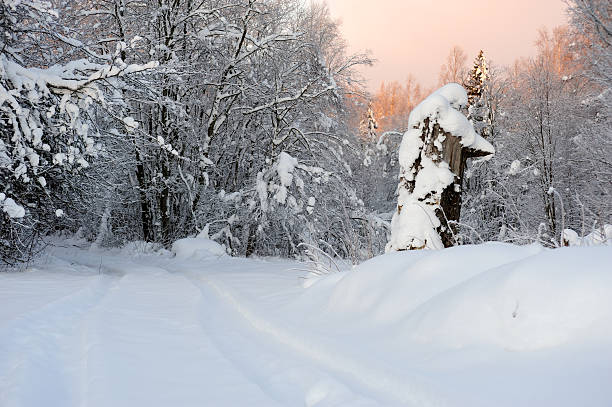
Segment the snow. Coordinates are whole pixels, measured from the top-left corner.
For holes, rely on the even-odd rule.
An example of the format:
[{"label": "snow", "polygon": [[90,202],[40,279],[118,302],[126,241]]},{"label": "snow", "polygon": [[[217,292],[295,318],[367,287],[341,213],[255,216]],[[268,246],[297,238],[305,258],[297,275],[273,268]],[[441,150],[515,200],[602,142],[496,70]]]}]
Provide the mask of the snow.
[{"label": "snow", "polygon": [[[139,124],[134,118],[128,116],[123,119],[123,121],[128,131],[133,131],[138,128]],[[161,137],[161,140],[160,145],[164,145],[162,136],[158,136],[158,141]]]},{"label": "snow", "polygon": [[482,151],[494,154],[495,150],[491,144],[475,132],[472,125],[467,119],[458,109],[463,106],[467,105],[467,94],[464,88],[460,84],[452,83],[444,86],[433,93],[417,106],[413,110],[410,114],[408,124],[410,129],[418,128],[425,118],[431,118],[432,122],[438,122],[443,129],[460,138],[463,146]]},{"label": "snow", "polygon": [[421,138],[421,129],[410,129],[405,134],[402,139],[399,150],[399,159],[400,163],[406,163],[401,167],[406,170],[402,175],[408,180],[413,180],[413,174],[409,171],[407,171],[417,159],[420,155],[423,144]]},{"label": "snow", "polygon": [[588,246],[607,245],[612,246],[612,225],[607,224],[602,227],[595,229],[582,238],[577,232],[571,229],[565,229],[562,234],[562,239],[565,246]]},{"label": "snow", "polygon": [[253,260],[199,254],[210,249],[210,240],[194,238],[176,242],[176,256],[152,246],[144,250],[79,250],[77,241],[59,241],[26,273],[0,273],[0,337],[0,405],[5,406],[169,406],[273,406],[277,405],[340,406],[608,406],[612,399],[612,305],[612,251],[606,246],[547,249],[534,245],[522,247],[499,243],[457,247],[438,251],[390,252],[343,272],[319,276],[304,288],[301,264],[279,259]]},{"label": "snow", "polygon": [[446,187],[452,183],[454,179],[454,175],[451,171],[447,163],[443,161],[437,164],[428,157],[424,155],[421,159],[421,169],[416,177],[415,187],[412,195],[417,198],[423,199],[426,195],[432,191],[443,191]]},{"label": "snow", "polygon": [[278,203],[285,204],[287,200],[288,192],[287,188],[291,186],[293,182],[293,172],[298,164],[298,160],[285,152],[281,152],[278,157],[278,161],[276,165],[276,170],[281,184],[277,186],[277,191],[274,197]]},{"label": "snow", "polygon": [[184,259],[193,258],[197,259],[217,256],[222,256],[226,254],[225,248],[216,242],[212,240],[202,237],[198,237],[194,238],[186,238],[178,240],[172,244],[172,252],[175,253],[176,257],[180,259]]},{"label": "snow", "polygon": [[444,246],[439,236],[435,230],[440,226],[440,222],[435,213],[435,209],[431,206],[419,201],[405,191],[400,190],[398,202],[401,202],[402,208],[400,214],[394,214],[391,223],[392,234],[386,248],[387,253],[397,248],[403,248],[409,245],[415,248],[442,249]]},{"label": "snow", "polygon": [[308,200],[308,204],[306,209],[308,214],[312,214],[314,210],[315,202],[316,204],[316,198],[311,196]]},{"label": "snow", "polygon": [[511,175],[515,175],[519,173],[521,169],[521,164],[520,160],[514,160],[512,162],[508,173]]},{"label": "snow", "polygon": [[3,199],[3,205],[2,210],[11,218],[23,218],[25,215],[25,210],[22,206],[18,204],[11,198]]},{"label": "snow", "polygon": [[277,169],[278,175],[282,185],[286,187],[291,186],[293,179],[293,172],[298,163],[297,159],[291,156],[287,152],[282,152],[279,156],[279,160],[277,165]]},{"label": "snow", "polygon": [[[161,244],[157,243],[141,241],[133,241],[127,243],[120,249],[122,254],[127,256],[138,257],[142,255],[157,254],[167,254],[171,252],[166,251]],[[99,248],[99,244],[96,244],[93,249],[90,248],[90,250],[97,250]]]}]

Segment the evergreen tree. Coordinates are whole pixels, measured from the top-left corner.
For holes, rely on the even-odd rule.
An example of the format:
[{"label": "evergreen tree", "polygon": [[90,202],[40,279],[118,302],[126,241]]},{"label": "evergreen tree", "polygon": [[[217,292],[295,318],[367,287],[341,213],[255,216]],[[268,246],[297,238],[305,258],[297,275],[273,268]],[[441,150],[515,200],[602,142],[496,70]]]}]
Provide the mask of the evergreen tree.
[{"label": "evergreen tree", "polygon": [[360,136],[364,139],[368,141],[376,141],[377,136],[376,130],[378,129],[378,124],[375,118],[375,115],[370,102],[364,118],[360,123]]},{"label": "evergreen tree", "polygon": [[[471,236],[473,231],[468,225],[473,224],[487,224],[488,220],[499,217],[499,209],[497,205],[489,201],[488,196],[490,192],[488,181],[495,177],[487,160],[473,160],[467,163],[465,176],[462,188],[464,195],[464,223],[459,239],[463,240],[465,236]],[[491,77],[489,67],[483,50],[481,50],[475,60],[465,85],[468,96],[468,119],[473,126],[476,133],[494,144],[493,113],[493,99],[491,93]],[[497,225],[491,229],[499,230],[499,226]],[[486,238],[496,238],[490,235]]]},{"label": "evergreen tree", "polygon": [[481,50],[475,59],[473,68],[469,73],[468,79],[465,85],[468,95],[468,104],[473,105],[475,101],[482,96],[486,82],[490,79],[489,74],[489,70],[485,55],[483,50]]},{"label": "evergreen tree", "polygon": [[485,56],[484,51],[481,50],[475,59],[473,68],[470,72],[466,85],[468,96],[468,118],[472,123],[477,133],[486,138],[490,136],[490,132],[491,116],[489,99],[487,93],[487,86],[490,78],[488,65]]}]

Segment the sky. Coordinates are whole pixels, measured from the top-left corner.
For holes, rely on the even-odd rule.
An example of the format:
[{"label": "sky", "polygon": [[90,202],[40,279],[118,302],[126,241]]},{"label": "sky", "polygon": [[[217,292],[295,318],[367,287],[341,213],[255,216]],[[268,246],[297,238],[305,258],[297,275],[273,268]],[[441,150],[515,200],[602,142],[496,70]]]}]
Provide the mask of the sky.
[{"label": "sky", "polygon": [[511,65],[517,58],[535,55],[535,42],[538,30],[545,27],[551,29],[566,22],[566,4],[561,0],[361,0],[327,0],[333,17],[342,20],[341,30],[348,42],[350,52],[370,50],[377,61],[374,67],[364,69],[363,73],[371,90],[377,89],[382,81],[389,82],[396,80],[403,83],[410,73],[425,87],[436,85],[439,71],[453,45],[459,45],[467,52],[469,67],[481,48],[489,58],[497,65]]}]

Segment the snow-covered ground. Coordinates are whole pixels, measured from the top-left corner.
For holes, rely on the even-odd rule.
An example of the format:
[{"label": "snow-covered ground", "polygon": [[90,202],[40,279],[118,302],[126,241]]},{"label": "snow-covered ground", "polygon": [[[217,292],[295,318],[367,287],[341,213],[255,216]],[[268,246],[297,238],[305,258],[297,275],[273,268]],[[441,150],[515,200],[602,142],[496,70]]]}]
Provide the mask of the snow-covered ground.
[{"label": "snow-covered ground", "polygon": [[129,250],[93,251],[81,249],[68,240],[53,248],[27,273],[0,273],[0,406],[340,406],[612,406],[612,249],[608,246],[545,250],[537,246],[519,247],[494,243],[435,251],[397,252],[378,257],[348,271],[306,281],[298,263],[278,260],[251,260],[226,257],[208,242],[194,252],[192,242],[176,245],[177,257],[168,252],[140,253],[133,244]]}]

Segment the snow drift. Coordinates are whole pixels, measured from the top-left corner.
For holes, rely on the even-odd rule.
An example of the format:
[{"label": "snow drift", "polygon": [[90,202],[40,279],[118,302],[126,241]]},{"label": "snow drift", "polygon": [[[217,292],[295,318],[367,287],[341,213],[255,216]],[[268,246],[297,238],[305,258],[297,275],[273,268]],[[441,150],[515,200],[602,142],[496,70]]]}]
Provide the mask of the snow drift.
[{"label": "snow drift", "polygon": [[456,348],[477,345],[491,345],[514,351],[543,349],[590,338],[612,339],[612,252],[609,247],[571,248],[548,250],[536,245],[521,247],[498,243],[490,243],[485,245],[458,247],[441,251],[395,252],[375,258],[361,265],[332,284],[317,283],[310,289],[326,291],[315,295],[328,297],[323,313],[343,318],[357,317],[374,325],[384,324],[390,326],[399,341],[433,344],[445,347]]},{"label": "snow drift", "polygon": [[565,406],[609,407],[612,400],[612,251],[609,246],[548,249],[535,245],[522,247],[495,243],[433,251],[392,252],[356,266],[353,270],[321,276],[305,289],[296,262],[276,259],[244,259],[221,255],[223,248],[202,237],[177,241],[172,249],[176,255],[138,243],[119,250],[85,250],[67,243],[48,250],[48,256],[27,273],[0,273],[0,338],[0,406],[80,405],[97,406],[277,406],[464,406],[468,407]]}]

